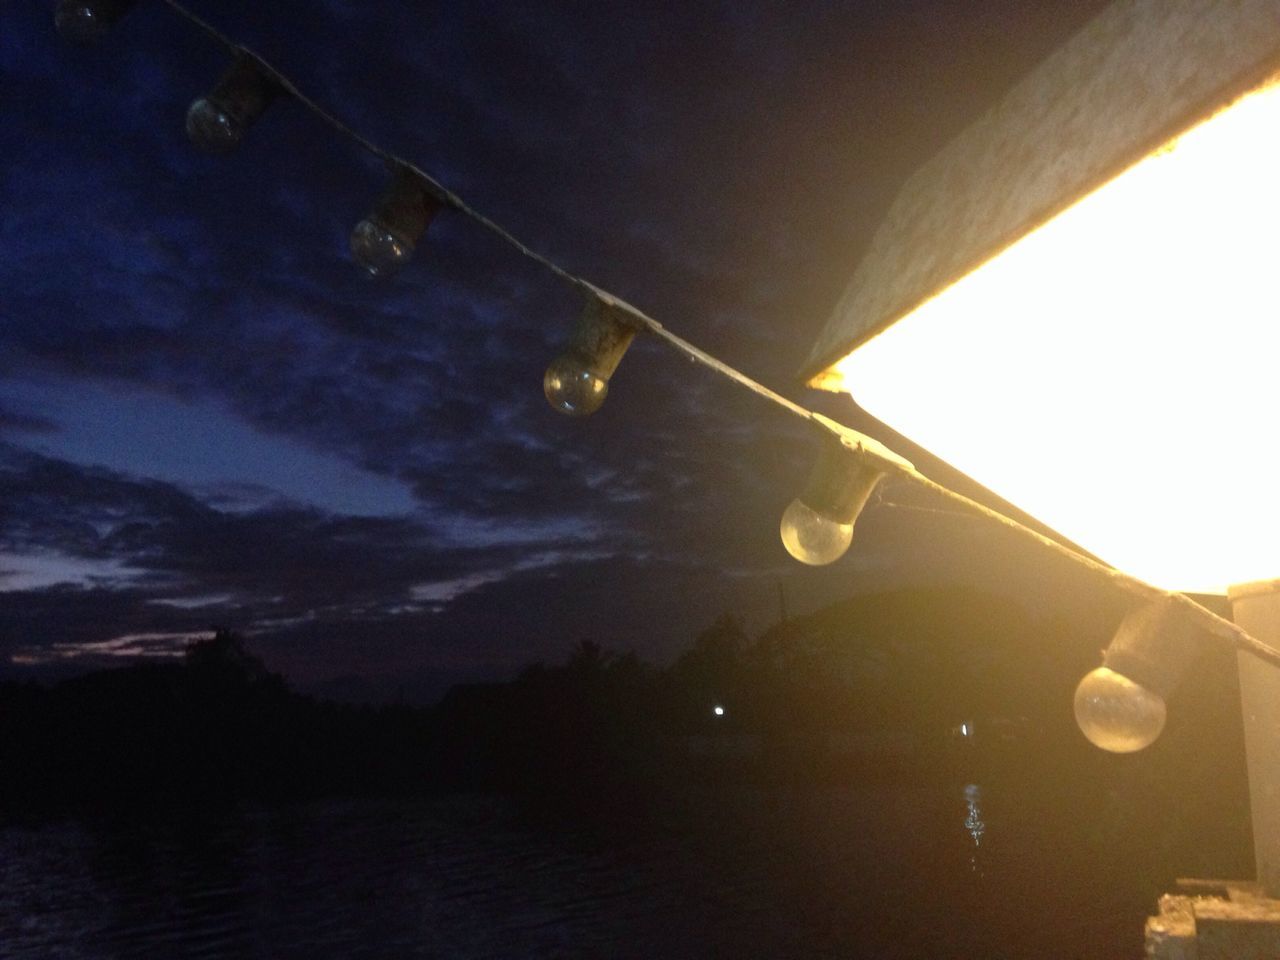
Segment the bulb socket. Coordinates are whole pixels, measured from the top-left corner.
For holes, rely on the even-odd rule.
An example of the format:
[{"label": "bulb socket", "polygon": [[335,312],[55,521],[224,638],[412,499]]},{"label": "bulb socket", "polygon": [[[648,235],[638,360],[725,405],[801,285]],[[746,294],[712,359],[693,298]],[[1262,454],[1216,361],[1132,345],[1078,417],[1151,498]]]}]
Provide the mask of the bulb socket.
[{"label": "bulb socket", "polygon": [[806,486],[798,499],[811,509],[829,519],[842,524],[852,524],[862,511],[876,486],[885,474],[869,457],[846,445],[837,437],[825,435],[813,470]]},{"label": "bulb socket", "polygon": [[634,339],[637,328],[627,321],[615,310],[593,296],[588,298],[571,338],[560,357],[569,358],[607,384]]},{"label": "bulb socket", "polygon": [[1122,621],[1104,655],[1103,665],[1165,699],[1175,690],[1198,651],[1204,635],[1173,600],[1159,600],[1130,611]]},{"label": "bulb socket", "polygon": [[204,99],[246,129],[259,119],[273,100],[283,92],[278,82],[265,72],[256,59],[244,53],[237,53],[230,65]]},{"label": "bulb socket", "polygon": [[416,244],[425,233],[429,225],[443,206],[443,202],[427,182],[410,168],[401,164],[394,164],[391,182],[379,198],[367,219],[410,244]]}]

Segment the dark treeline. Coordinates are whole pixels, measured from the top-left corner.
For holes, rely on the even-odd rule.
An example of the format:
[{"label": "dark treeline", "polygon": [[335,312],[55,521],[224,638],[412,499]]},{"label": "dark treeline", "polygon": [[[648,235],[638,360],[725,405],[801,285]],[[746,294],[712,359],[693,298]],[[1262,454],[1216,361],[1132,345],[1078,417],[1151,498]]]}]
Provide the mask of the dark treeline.
[{"label": "dark treeline", "polygon": [[660,669],[594,640],[580,640],[560,665],[533,664],[510,682],[457,686],[435,707],[357,706],[321,701],[292,692],[226,630],[190,648],[182,661],[140,664],[86,675],[51,686],[0,685],[0,804],[9,815],[38,815],[236,800],[267,801],[367,795],[433,795],[462,791],[500,791],[547,810],[643,811],[647,804],[693,783],[746,783],[765,787],[884,778],[990,777],[1012,769],[1028,776],[1103,776],[1122,768],[1120,787],[1137,795],[1172,777],[1179,754],[1195,751],[1194,775],[1212,783],[1235,773],[1240,734],[1229,692],[1232,674],[1230,657],[1208,658],[1198,673],[1197,691],[1170,706],[1170,729],[1142,762],[1125,767],[1086,746],[1071,718],[1071,690],[1106,642],[1112,614],[1100,612],[1096,623],[1038,619],[1005,599],[957,588],[922,588],[861,596],[748,638],[732,615],[719,618],[670,666]]},{"label": "dark treeline", "polygon": [[142,809],[168,804],[233,799],[301,799],[320,795],[419,790],[431,781],[420,763],[429,746],[429,718],[420,711],[360,707],[320,702],[291,692],[279,676],[269,673],[234,634],[220,630],[213,639],[192,645],[180,662],[148,662],[84,675],[49,687],[10,683],[0,688],[0,801],[12,811],[59,813],[103,808]]}]

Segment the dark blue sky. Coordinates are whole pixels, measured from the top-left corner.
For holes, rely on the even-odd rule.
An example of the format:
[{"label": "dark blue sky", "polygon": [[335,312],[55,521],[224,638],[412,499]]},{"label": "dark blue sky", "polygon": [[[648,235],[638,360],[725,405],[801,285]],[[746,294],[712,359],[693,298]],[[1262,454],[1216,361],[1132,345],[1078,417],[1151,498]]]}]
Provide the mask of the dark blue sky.
[{"label": "dark blue sky", "polygon": [[[441,215],[411,266],[389,283],[366,282],[348,260],[345,239],[382,187],[381,167],[290,101],[277,102],[235,156],[205,157],[184,140],[183,113],[224,68],[224,53],[157,3],[143,0],[100,48],[71,48],[53,32],[51,2],[7,3],[0,11],[0,655],[7,673],[98,663],[122,652],[166,650],[215,623],[242,630],[270,664],[305,686],[344,676],[434,693],[453,680],[504,675],[535,659],[558,659],[583,637],[662,661],[725,610],[759,630],[777,617],[780,583],[795,613],[877,586],[947,578],[1034,596],[1041,572],[997,533],[967,519],[876,504],[865,515],[850,555],[828,569],[802,568],[783,552],[777,516],[804,483],[814,451],[800,425],[652,343],[639,342],[620,368],[603,411],[582,422],[555,415],[541,396],[541,375],[580,310],[572,291],[455,215]],[[277,64],[305,90],[388,148],[408,156],[522,238],[746,371],[855,426],[862,423],[850,402],[801,392],[793,377],[895,189],[915,167],[1102,4],[1098,2],[624,3],[420,3],[361,0],[191,2],[194,9]],[[884,499],[932,506],[894,488]]]}]

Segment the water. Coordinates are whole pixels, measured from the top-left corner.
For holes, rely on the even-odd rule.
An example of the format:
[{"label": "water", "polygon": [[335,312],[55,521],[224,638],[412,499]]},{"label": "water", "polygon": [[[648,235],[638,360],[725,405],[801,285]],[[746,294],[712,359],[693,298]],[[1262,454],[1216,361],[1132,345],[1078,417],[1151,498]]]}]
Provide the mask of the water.
[{"label": "water", "polygon": [[1100,818],[1058,795],[1041,802],[969,782],[941,789],[895,786],[711,791],[691,795],[644,832],[530,828],[493,801],[333,803],[259,810],[190,813],[147,823],[68,823],[0,829],[0,956],[7,958],[343,958],[473,958],[1077,957],[1140,957],[1142,917],[1153,904],[1123,868],[1133,857],[1099,829]]}]

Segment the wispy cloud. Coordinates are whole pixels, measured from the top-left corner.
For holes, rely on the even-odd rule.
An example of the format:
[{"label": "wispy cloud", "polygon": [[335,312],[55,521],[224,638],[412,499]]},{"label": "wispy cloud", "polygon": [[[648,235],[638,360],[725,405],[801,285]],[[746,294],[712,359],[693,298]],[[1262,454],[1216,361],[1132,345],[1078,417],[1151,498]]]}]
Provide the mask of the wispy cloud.
[{"label": "wispy cloud", "polygon": [[100,660],[116,658],[137,659],[170,659],[181,657],[190,645],[211,636],[209,632],[199,633],[148,633],[123,635],[99,641],[79,643],[54,643],[46,646],[19,648],[9,655],[10,663],[21,666],[41,666],[79,660]]}]

